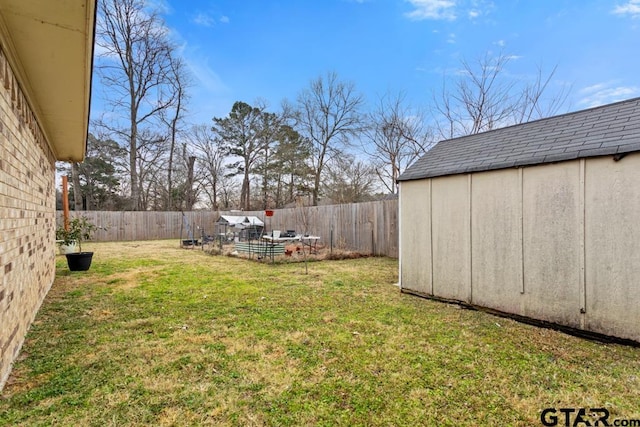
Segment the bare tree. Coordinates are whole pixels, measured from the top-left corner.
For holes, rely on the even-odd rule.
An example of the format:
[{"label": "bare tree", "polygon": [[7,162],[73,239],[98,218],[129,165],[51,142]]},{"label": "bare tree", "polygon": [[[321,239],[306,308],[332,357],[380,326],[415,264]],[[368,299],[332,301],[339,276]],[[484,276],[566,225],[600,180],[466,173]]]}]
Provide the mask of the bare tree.
[{"label": "bare tree", "polygon": [[546,77],[545,76],[542,67],[538,65],[535,81],[528,83],[521,93],[517,108],[516,108],[514,120],[518,123],[522,123],[540,118],[547,117],[557,114],[566,103],[570,90],[570,86],[562,86],[556,93],[549,97],[544,97],[557,69],[556,65]]},{"label": "bare tree", "polygon": [[363,97],[356,92],[354,83],[341,82],[335,72],[330,72],[324,77],[319,77],[311,82],[309,87],[300,93],[297,100],[298,107],[297,124],[302,134],[310,140],[312,147],[312,160],[314,172],[314,180],[312,192],[312,204],[317,206],[321,187],[321,180],[327,161],[344,151],[343,148],[349,145],[351,138],[357,135],[361,132],[363,125],[360,109],[363,104]]},{"label": "bare tree", "polygon": [[160,116],[163,122],[168,126],[169,132],[169,155],[167,171],[167,193],[166,210],[170,210],[174,209],[172,196],[173,194],[173,180],[174,158],[178,133],[180,129],[179,124],[182,119],[186,109],[185,105],[188,97],[187,90],[191,82],[183,62],[180,58],[170,57],[170,67],[171,77],[168,88],[170,95],[169,99],[173,101],[169,108],[160,111]]},{"label": "bare tree", "polygon": [[367,117],[368,123],[365,133],[370,144],[366,145],[364,149],[376,167],[376,173],[389,193],[393,194],[397,192],[397,179],[404,169],[425,153],[433,143],[433,137],[430,130],[424,124],[423,113],[414,111],[406,102],[405,95],[401,93],[396,95],[385,95],[380,98],[377,106]]},{"label": "bare tree", "polygon": [[202,189],[207,196],[212,209],[219,210],[219,196],[222,189],[221,185],[225,179],[224,174],[225,170],[224,163],[225,158],[223,145],[221,140],[217,138],[211,128],[205,125],[197,125],[192,127],[187,137],[197,157],[200,170],[201,184]]},{"label": "bare tree", "polygon": [[230,177],[225,175],[221,181],[219,186],[220,190],[219,208],[228,209],[232,208],[234,206],[239,206],[239,198],[238,183]]},{"label": "bare tree", "polygon": [[140,208],[140,190],[138,160],[139,129],[146,123],[157,117],[158,113],[174,103],[171,92],[166,91],[166,86],[171,83],[173,78],[171,57],[174,50],[168,39],[168,30],[155,11],[147,8],[144,0],[103,0],[99,2],[96,41],[100,54],[97,69],[102,82],[108,89],[107,99],[117,116],[125,123],[114,129],[115,133],[125,137],[128,144],[130,181],[132,209],[136,210]]},{"label": "bare tree", "polygon": [[333,203],[343,204],[348,203],[355,203],[369,201],[373,199],[374,187],[374,183],[376,179],[375,169],[372,165],[361,160],[356,160],[353,155],[345,155],[334,158],[327,164],[327,171],[326,178],[323,183],[324,191]]},{"label": "bare tree", "polygon": [[[154,132],[149,129],[142,129],[138,134],[137,142],[136,169],[139,176],[137,193],[139,197],[137,208],[138,210],[161,209],[163,205],[164,193],[162,184],[167,166],[166,154],[168,143],[166,135]],[[132,195],[134,191],[132,188]]]},{"label": "bare tree", "polygon": [[493,55],[489,52],[473,63],[463,59],[452,89],[448,89],[445,77],[441,93],[434,99],[435,109],[441,120],[437,120],[440,137],[447,139],[464,135],[473,134],[548,116],[557,112],[565,102],[568,93],[564,88],[558,93],[550,96],[550,101],[545,102],[547,89],[556,69],[545,77],[540,67],[534,83],[527,83],[522,79],[510,78],[506,68],[514,57],[503,52]]}]

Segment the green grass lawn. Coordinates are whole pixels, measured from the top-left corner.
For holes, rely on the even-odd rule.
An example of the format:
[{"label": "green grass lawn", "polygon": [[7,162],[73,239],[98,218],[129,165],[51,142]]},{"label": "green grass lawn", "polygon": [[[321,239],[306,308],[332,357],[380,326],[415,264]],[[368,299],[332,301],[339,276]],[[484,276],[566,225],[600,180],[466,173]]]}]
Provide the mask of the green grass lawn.
[{"label": "green grass lawn", "polygon": [[303,263],[268,264],[178,248],[178,241],[86,244],[96,252],[90,272],[69,274],[62,256],[58,259],[57,279],[32,328],[0,401],[0,425],[121,426],[248,425],[367,425],[443,425],[540,426],[540,412],[547,407],[606,407],[614,418],[640,418],[640,349],[597,343],[450,305],[401,294],[397,287],[397,260],[381,258],[312,262],[306,275]]}]

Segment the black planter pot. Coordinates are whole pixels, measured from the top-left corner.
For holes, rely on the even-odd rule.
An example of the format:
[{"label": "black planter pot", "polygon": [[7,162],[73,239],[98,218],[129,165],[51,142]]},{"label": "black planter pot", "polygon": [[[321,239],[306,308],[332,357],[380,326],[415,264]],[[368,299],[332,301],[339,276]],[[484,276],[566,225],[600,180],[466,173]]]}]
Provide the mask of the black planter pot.
[{"label": "black planter pot", "polygon": [[70,271],[85,271],[89,269],[91,265],[92,260],[93,252],[80,252],[78,253],[74,253],[66,254],[67,261],[68,267]]}]

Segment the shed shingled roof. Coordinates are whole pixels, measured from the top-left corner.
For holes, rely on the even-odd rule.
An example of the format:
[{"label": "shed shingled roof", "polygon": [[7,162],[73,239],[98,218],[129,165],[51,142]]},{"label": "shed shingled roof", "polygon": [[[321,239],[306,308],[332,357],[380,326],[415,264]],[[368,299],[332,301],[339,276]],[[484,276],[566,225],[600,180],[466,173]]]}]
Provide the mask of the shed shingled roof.
[{"label": "shed shingled roof", "polygon": [[398,181],[405,181],[449,175],[492,170],[564,161],[588,157],[629,153],[640,151],[640,97],[629,100],[507,127],[486,132],[442,141],[438,143],[421,158],[412,165],[399,177]]}]

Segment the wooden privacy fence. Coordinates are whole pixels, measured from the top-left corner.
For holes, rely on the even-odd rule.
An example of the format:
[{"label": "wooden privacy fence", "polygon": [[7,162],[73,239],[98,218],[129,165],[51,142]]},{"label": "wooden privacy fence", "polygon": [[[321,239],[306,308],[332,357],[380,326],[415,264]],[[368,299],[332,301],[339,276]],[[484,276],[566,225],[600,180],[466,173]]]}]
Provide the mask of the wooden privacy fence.
[{"label": "wooden privacy fence", "polygon": [[[71,211],[70,217],[85,216],[98,227],[92,239],[96,241],[120,241],[170,239],[179,239],[182,228],[182,238],[189,238],[186,231],[186,224],[193,229],[193,238],[199,238],[203,234],[215,234],[215,223],[221,215],[246,216],[256,216],[265,222],[265,231],[278,230],[294,230],[299,234],[308,234],[320,236],[320,244],[330,247],[398,258],[398,199],[352,204],[277,209],[271,217],[266,217],[264,211],[204,211],[176,212],[144,211]],[[62,225],[62,211],[57,211],[57,224]]]}]

